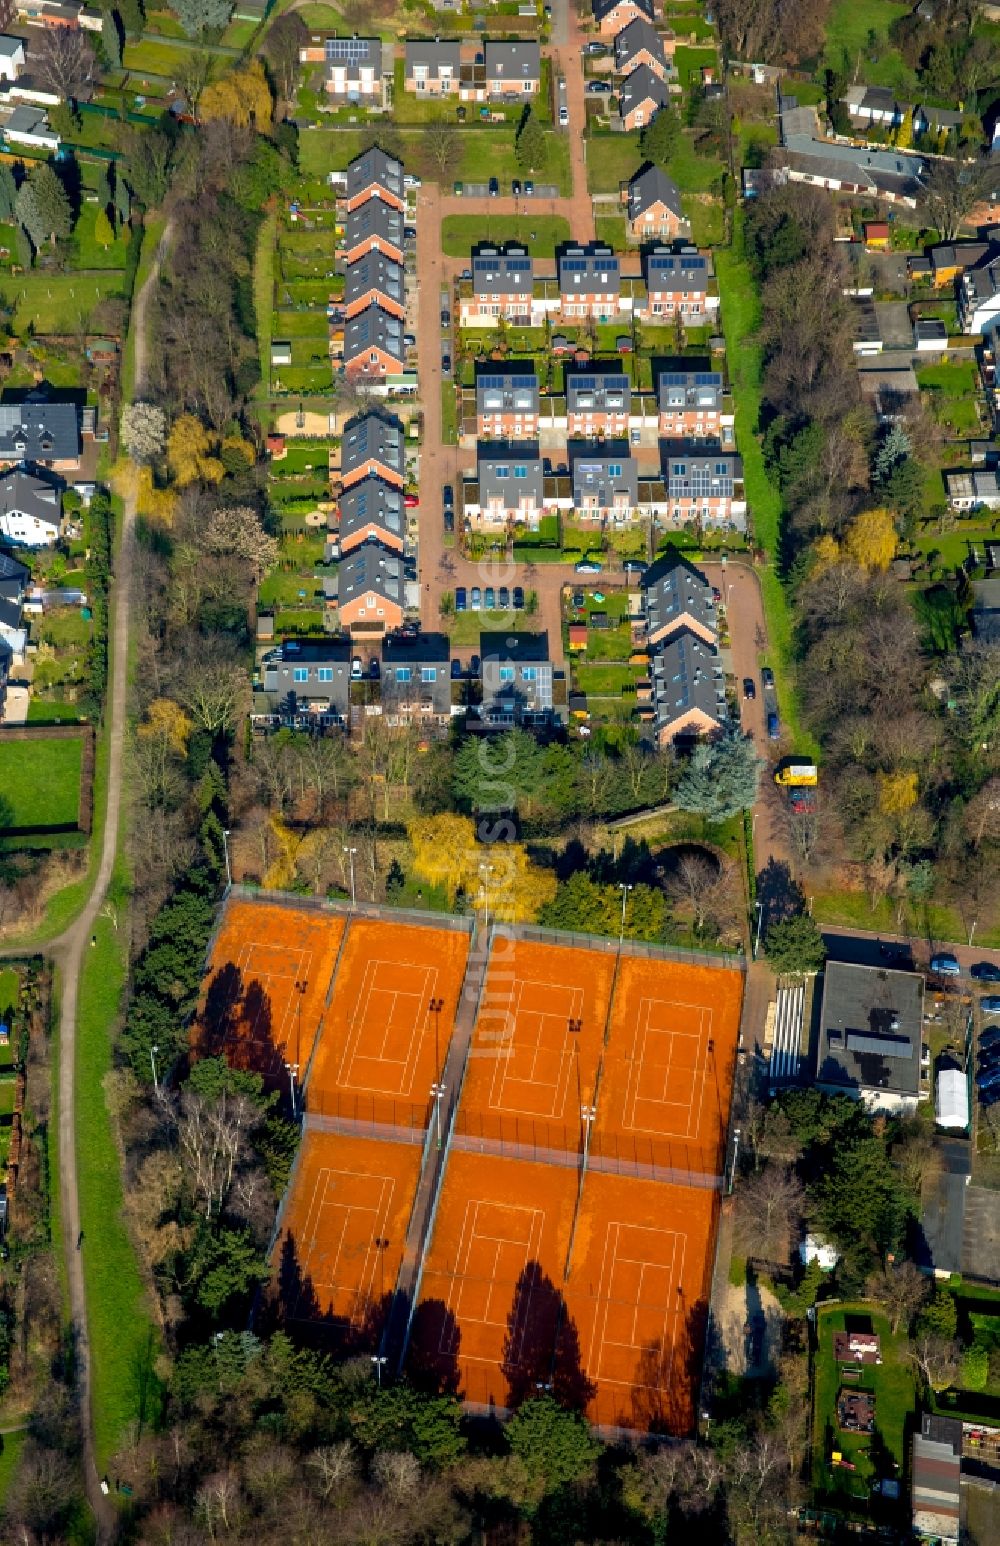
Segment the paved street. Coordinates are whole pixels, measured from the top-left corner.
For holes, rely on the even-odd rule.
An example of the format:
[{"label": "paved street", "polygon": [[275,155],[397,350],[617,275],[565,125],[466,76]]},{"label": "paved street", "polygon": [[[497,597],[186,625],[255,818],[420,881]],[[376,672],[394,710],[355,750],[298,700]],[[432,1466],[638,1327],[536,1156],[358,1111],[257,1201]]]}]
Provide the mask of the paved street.
[{"label": "paved street", "polygon": [[[1000,950],[977,947],[974,939],[971,947],[903,934],[874,934],[869,931],[824,927],[823,934],[830,955],[833,959],[871,965],[887,964],[887,952],[891,955],[898,953],[900,960],[908,956],[914,965],[926,967],[932,955],[938,951],[957,957],[965,977],[973,964],[988,961],[1000,967]],[[995,986],[983,984],[986,991],[999,992]]]}]

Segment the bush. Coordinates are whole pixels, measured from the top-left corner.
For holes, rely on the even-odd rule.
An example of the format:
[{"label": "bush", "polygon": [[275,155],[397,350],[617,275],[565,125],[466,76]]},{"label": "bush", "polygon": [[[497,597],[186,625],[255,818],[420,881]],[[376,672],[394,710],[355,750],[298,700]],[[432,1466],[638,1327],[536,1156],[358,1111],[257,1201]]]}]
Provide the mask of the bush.
[{"label": "bush", "polygon": [[975,1343],[963,1353],[961,1382],[964,1389],[971,1391],[980,1392],[986,1389],[989,1373],[989,1356],[986,1348]]}]

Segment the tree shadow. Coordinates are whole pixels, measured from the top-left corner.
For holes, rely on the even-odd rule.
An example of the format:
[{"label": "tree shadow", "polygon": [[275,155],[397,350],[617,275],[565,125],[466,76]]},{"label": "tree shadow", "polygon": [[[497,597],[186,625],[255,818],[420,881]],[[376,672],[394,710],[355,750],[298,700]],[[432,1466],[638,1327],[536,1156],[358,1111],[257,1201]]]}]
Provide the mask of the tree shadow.
[{"label": "tree shadow", "polygon": [[761,936],[765,937],[769,928],[773,925],[787,920],[802,913],[805,907],[805,896],[785,862],[771,857],[757,876],[757,899],[762,908],[761,923]]},{"label": "tree shadow", "polygon": [[419,1303],[414,1315],[410,1338],[410,1350],[407,1362],[409,1377],[414,1386],[429,1394],[459,1394],[460,1376],[458,1357],[461,1341],[461,1329],[449,1306],[441,1299],[428,1299]]},{"label": "tree shadow", "polygon": [[[219,968],[209,984],[199,1022],[196,1051],[200,1057],[222,1057],[231,1068],[260,1074],[269,1086],[283,1084],[284,1052],[276,1046],[273,1035],[273,1019],[270,996],[262,984],[255,978],[245,982],[238,967],[230,962]],[[298,1062],[298,1053],[294,1045],[288,1051]]]},{"label": "tree shadow", "polygon": [[513,1409],[530,1397],[549,1391],[563,1406],[582,1411],[593,1398],[597,1388],[584,1371],[578,1331],[564,1297],[537,1262],[529,1261],[523,1268],[516,1285],[508,1320],[501,1361],[502,1372],[508,1387],[507,1405]]},{"label": "tree shadow", "polygon": [[678,1313],[673,1343],[668,1347],[662,1337],[650,1342],[641,1352],[632,1375],[631,1411],[620,1415],[617,1421],[650,1433],[682,1437],[691,1433],[695,1425],[695,1403],[697,1398],[709,1320],[707,1300],[700,1298],[694,1304]]}]

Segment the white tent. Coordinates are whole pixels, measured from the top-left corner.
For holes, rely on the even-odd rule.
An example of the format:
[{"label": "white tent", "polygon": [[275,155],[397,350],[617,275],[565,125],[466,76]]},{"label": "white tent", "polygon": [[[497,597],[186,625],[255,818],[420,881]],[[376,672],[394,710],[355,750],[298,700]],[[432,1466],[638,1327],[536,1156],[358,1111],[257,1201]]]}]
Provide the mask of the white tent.
[{"label": "white tent", "polygon": [[945,1068],[938,1072],[935,1108],[936,1121],[939,1126],[950,1129],[966,1130],[969,1125],[969,1114],[967,1076],[957,1068]]}]

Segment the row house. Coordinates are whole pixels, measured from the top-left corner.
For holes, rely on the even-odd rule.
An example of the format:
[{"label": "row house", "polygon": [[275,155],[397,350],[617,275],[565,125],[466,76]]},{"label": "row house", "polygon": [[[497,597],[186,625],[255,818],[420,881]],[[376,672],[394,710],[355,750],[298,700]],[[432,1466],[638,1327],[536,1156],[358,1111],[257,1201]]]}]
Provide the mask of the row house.
[{"label": "row house", "polygon": [[1000,482],[995,469],[947,472],[943,475],[948,504],[955,510],[967,512],[985,508],[995,510],[1000,507]]},{"label": "row house", "polygon": [[629,234],[633,240],[642,242],[672,239],[684,233],[688,224],[683,213],[680,191],[674,181],[659,167],[650,165],[634,176],[628,184],[626,199]]},{"label": "row house", "polygon": [[671,63],[677,41],[672,32],[662,36],[644,15],[635,18],[614,37],[614,69],[620,77],[627,77],[642,66],[648,68],[661,82],[665,82],[672,70]]},{"label": "row house", "polygon": [[544,506],[544,483],[542,462],[536,442],[505,446],[482,443],[478,448],[477,460],[476,495],[465,499],[465,511],[476,510],[481,523],[493,526],[503,526],[513,522],[522,522],[530,527],[537,528]]},{"label": "row house", "polygon": [[537,375],[487,367],[475,378],[477,435],[488,440],[524,442],[537,438],[539,423],[539,383]]},{"label": "row house", "polygon": [[256,730],[274,730],[282,728],[321,730],[347,727],[350,709],[351,647],[349,640],[325,639],[286,640],[265,655],[261,663],[260,684],[254,691],[251,724]]},{"label": "row house", "polygon": [[682,631],[657,650],[650,659],[648,682],[637,687],[640,717],[651,723],[657,747],[664,748],[677,741],[704,737],[719,732],[727,722],[724,673],[717,646],[690,632]]},{"label": "row house", "polygon": [[724,421],[730,434],[734,423],[732,412],[724,413],[723,398],[723,379],[721,373],[708,369],[708,360],[678,360],[666,362],[666,367],[657,377],[657,393],[660,436],[668,439],[703,438],[721,439]]},{"label": "row house", "polygon": [[341,443],[341,486],[346,489],[369,477],[376,477],[400,489],[404,487],[406,475],[404,438],[401,424],[389,415],[371,412],[351,420],[345,425]]},{"label": "row house", "polygon": [[396,726],[416,723],[422,727],[444,729],[451,720],[451,663],[450,640],[446,634],[421,632],[414,634],[392,634],[385,639],[382,646],[380,698],[382,714],[389,724]]},{"label": "row house", "polygon": [[712,588],[704,573],[675,551],[671,551],[652,565],[644,574],[642,580],[642,601],[646,648],[653,650],[683,631],[690,632],[707,644],[714,645],[717,641],[718,625]]},{"label": "row house", "polygon": [[394,315],[377,304],[369,304],[365,309],[347,321],[344,331],[344,366],[347,376],[354,380],[379,380],[390,374],[396,374],[403,369],[406,357],[406,348],[403,337],[403,323],[398,315]]},{"label": "row house", "polygon": [[564,318],[592,318],[603,321],[617,316],[621,306],[621,281],[619,260],[609,245],[596,241],[585,245],[562,247],[557,260],[560,310]]},{"label": "row house", "polygon": [[638,477],[637,464],[625,443],[618,447],[609,446],[596,453],[592,448],[570,449],[573,509],[583,521],[622,524],[632,519],[638,505]]},{"label": "row house", "polygon": [[624,127],[628,132],[640,129],[651,123],[657,112],[667,105],[669,98],[668,88],[662,79],[645,64],[640,64],[622,83],[620,90],[620,113]]},{"label": "row house", "polygon": [[652,318],[670,319],[678,315],[685,322],[700,324],[718,312],[719,299],[716,287],[710,284],[709,259],[693,246],[678,244],[673,247],[656,247],[644,256],[644,271],[647,294],[646,315]]},{"label": "row house", "polygon": [[654,0],[592,0],[592,13],[600,34],[604,38],[613,38],[634,21],[641,18],[652,24],[655,18]]},{"label": "row house", "polygon": [[711,448],[696,451],[668,446],[665,450],[665,474],[668,517],[674,521],[697,521],[710,526],[732,525],[741,530],[745,528],[746,510],[742,460],[738,455]]},{"label": "row house", "polygon": [[523,97],[536,94],[540,90],[541,74],[541,49],[537,40],[486,40],[483,45],[486,91],[489,98],[500,99],[510,96]]},{"label": "row house", "polygon": [[300,59],[312,62],[318,52],[324,67],[324,91],[336,102],[363,103],[369,106],[385,106],[382,45],[380,39],[349,37],[326,37],[318,50],[315,45],[300,50]]},{"label": "row house", "polygon": [[463,325],[492,322],[501,317],[525,326],[531,323],[533,288],[533,263],[525,247],[509,243],[505,248],[479,247],[472,259],[472,297],[463,296],[460,308],[460,318]]},{"label": "row house", "polygon": [[345,279],[344,316],[349,320],[375,303],[391,315],[400,319],[405,318],[405,293],[404,270],[401,264],[379,252],[373,250],[347,266]]},{"label": "row house", "polygon": [[405,46],[404,81],[405,90],[421,95],[438,96],[458,95],[461,72],[461,50],[459,42],[436,38],[407,40]]},{"label": "row house", "polygon": [[376,145],[363,152],[348,165],[346,177],[346,209],[350,213],[372,199],[379,199],[402,212],[406,204],[403,167],[401,162]]},{"label": "row house", "polygon": [[406,530],[406,512],[403,493],[399,488],[375,476],[367,476],[342,492],[339,502],[339,551],[342,558],[366,541],[376,541],[396,553],[403,553]]},{"label": "row house", "polygon": [[485,723],[500,728],[524,724],[544,724],[553,717],[553,666],[550,655],[547,633],[508,632],[483,632],[480,637],[482,688],[481,717]]},{"label": "row house", "polygon": [[566,372],[565,388],[568,438],[590,439],[627,435],[630,427],[631,401],[631,386],[628,376],[616,365],[594,365],[578,371]]},{"label": "row house", "polygon": [[369,540],[362,543],[340,562],[338,573],[338,607],[341,624],[355,634],[384,634],[402,626],[405,606],[405,582],[402,556],[388,550],[379,542]]},{"label": "row house", "polygon": [[964,271],[956,281],[956,288],[960,325],[965,334],[984,333],[1000,316],[1000,254],[988,258],[977,267]]},{"label": "row house", "polygon": [[0,402],[0,467],[28,463],[57,472],[73,471],[79,468],[81,453],[81,414],[75,402],[50,399],[45,387],[31,391],[23,402]]},{"label": "row house", "polygon": [[405,217],[403,211],[377,197],[365,202],[346,215],[341,253],[349,266],[372,252],[380,253],[398,264],[403,264],[405,247]]}]

